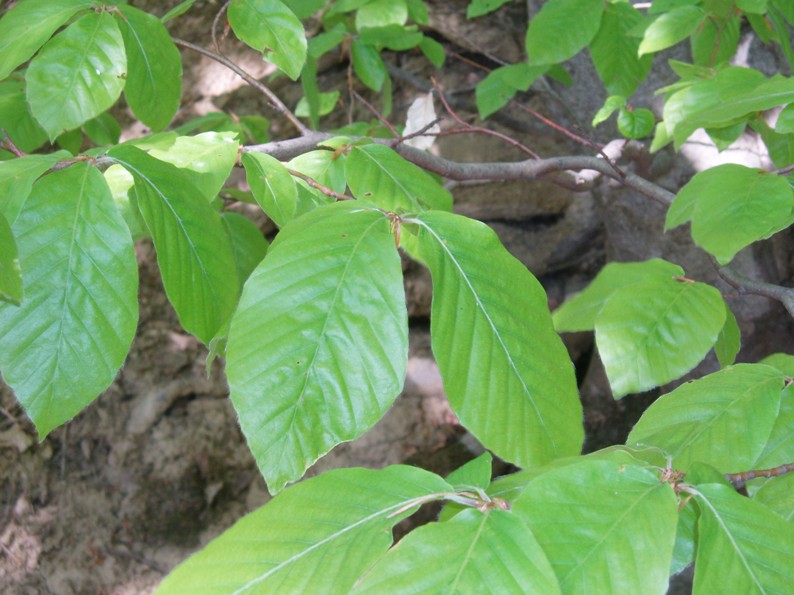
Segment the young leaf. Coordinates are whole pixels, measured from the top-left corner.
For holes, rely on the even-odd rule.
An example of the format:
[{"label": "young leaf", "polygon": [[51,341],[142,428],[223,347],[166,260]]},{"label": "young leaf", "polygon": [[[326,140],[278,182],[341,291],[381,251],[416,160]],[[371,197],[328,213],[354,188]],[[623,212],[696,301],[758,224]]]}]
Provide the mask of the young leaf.
[{"label": "young leaf", "polygon": [[711,286],[699,283],[677,281],[673,279],[649,278],[644,282],[620,289],[613,293],[598,315],[595,325],[596,341],[615,399],[630,393],[642,392],[674,380],[690,370],[702,360],[715,343],[726,318],[725,306],[719,291]]},{"label": "young leaf", "polygon": [[16,243],[11,229],[6,219],[0,211],[0,299],[19,306],[23,296],[23,286]]},{"label": "young leaf", "polygon": [[790,377],[794,377],[794,355],[783,353],[775,353],[768,356],[759,362],[776,368],[778,369]]},{"label": "young leaf", "polygon": [[487,451],[481,455],[465,464],[452,472],[447,476],[446,481],[457,488],[468,489],[475,487],[486,489],[491,481],[493,456]]},{"label": "young leaf", "polygon": [[667,215],[666,230],[692,218],[692,236],[699,245],[711,253],[723,264],[729,263],[738,251],[756,241],[770,236],[791,225],[794,206],[794,193],[785,178],[759,170],[735,164],[725,164],[698,173],[680,190]]},{"label": "young leaf", "polygon": [[518,91],[527,91],[534,81],[548,70],[548,66],[531,66],[525,63],[507,65],[496,68],[477,84],[475,91],[475,97],[479,115],[483,119],[500,109],[509,102]]},{"label": "young leaf", "polygon": [[692,35],[691,43],[694,64],[711,67],[730,59],[735,53],[739,42],[741,19],[738,14],[732,14],[729,18],[721,19],[707,18]]},{"label": "young leaf", "polygon": [[86,122],[83,128],[87,136],[98,146],[106,146],[118,144],[121,132],[121,126],[117,120],[106,111],[95,118]]},{"label": "young leaf", "polygon": [[124,42],[128,62],[127,83],[125,87],[125,98],[136,117],[154,131],[160,131],[168,125],[178,109],[181,96],[182,63],[181,56],[163,23],[153,15],[127,5],[117,7],[124,18],[119,18],[118,22]]},{"label": "young leaf", "polygon": [[166,293],[174,307],[184,328],[205,343],[209,342],[230,316],[236,305],[239,287],[229,273],[235,270],[233,252],[218,215],[194,185],[189,175],[171,164],[158,160],[133,146],[121,145],[109,151],[108,155],[130,172],[135,180],[134,191],[140,211],[153,239]]},{"label": "young leaf", "polygon": [[228,20],[235,34],[245,43],[254,49],[263,52],[263,58],[277,66],[293,80],[297,80],[306,59],[307,43],[303,26],[293,12],[279,0],[233,0],[228,8]]},{"label": "young leaf", "polygon": [[466,18],[469,19],[475,18],[493,12],[509,1],[510,0],[471,0],[467,8]]},{"label": "young leaf", "polygon": [[91,12],[80,18],[46,44],[35,58],[31,61],[26,74],[27,87],[26,92],[32,114],[49,136],[52,141],[63,132],[77,127],[111,107],[119,97],[124,86],[127,69],[127,61],[122,36],[114,19],[108,12],[95,13]]},{"label": "young leaf", "polygon": [[793,525],[794,517],[794,474],[790,473],[785,475],[766,480],[761,486],[753,495],[753,500],[764,505]]},{"label": "young leaf", "polygon": [[592,120],[591,125],[594,127],[610,118],[613,113],[625,107],[627,102],[626,97],[622,95],[612,95],[607,98],[604,104],[596,113]]},{"label": "young leaf", "polygon": [[431,319],[432,348],[440,369],[451,406],[463,424],[488,448],[499,456],[520,466],[540,465],[555,457],[578,454],[583,440],[581,409],[572,366],[562,343],[553,328],[543,288],[525,267],[505,250],[495,233],[482,223],[441,211],[429,211],[403,223],[419,229],[415,238],[408,229],[402,232],[403,244],[411,256],[421,261],[431,270],[434,291]]},{"label": "young leaf", "polygon": [[664,13],[649,25],[645,32],[638,51],[640,56],[660,51],[676,44],[690,36],[707,17],[702,8],[692,5],[685,5]]},{"label": "young leaf", "polygon": [[30,155],[20,158],[0,161],[0,210],[9,224],[13,225],[22,207],[27,199],[36,180],[66,154],[62,153],[42,155]]},{"label": "young leaf", "polygon": [[582,460],[577,463],[549,471],[531,482],[531,486],[513,504],[512,511],[527,524],[547,556],[557,576],[563,593],[653,593],[664,594],[668,586],[668,576],[676,534],[677,508],[676,496],[670,485],[659,481],[658,473],[639,467],[606,460]]},{"label": "young leaf", "polygon": [[639,139],[649,135],[652,131],[654,127],[654,115],[650,110],[646,109],[631,110],[625,109],[620,109],[617,122],[620,133],[628,139]]},{"label": "young leaf", "polygon": [[541,593],[550,595],[561,593],[560,588],[548,559],[526,524],[513,513],[496,509],[485,511],[468,509],[461,512],[449,521],[424,525],[412,532],[375,564],[352,593],[519,593]]},{"label": "young leaf", "polygon": [[95,3],[91,0],[28,0],[19,3],[8,10],[0,21],[0,80],[6,78],[15,68],[28,60],[50,37],[58,28],[79,12],[91,8]]},{"label": "young leaf", "polygon": [[291,222],[280,232],[266,256],[245,285],[238,309],[232,320],[227,351],[227,367],[231,396],[249,445],[272,493],[280,491],[286,483],[299,479],[310,465],[339,443],[355,439],[381,418],[402,388],[407,364],[407,320],[400,260],[386,216],[353,200],[320,207]]},{"label": "young leaf", "polygon": [[694,502],[689,502],[682,505],[679,511],[675,542],[672,561],[670,571],[670,575],[676,574],[682,571],[694,561],[697,537],[696,528],[698,517],[697,511]]},{"label": "young leaf", "polygon": [[734,363],[736,357],[741,347],[741,332],[735,317],[731,309],[726,304],[726,317],[725,322],[714,346],[714,350],[721,367],[726,367]]},{"label": "young leaf", "polygon": [[680,266],[660,259],[652,259],[644,262],[628,263],[609,263],[602,269],[588,287],[567,301],[553,313],[553,321],[557,332],[572,332],[593,330],[599,313],[612,294],[619,289],[654,278],[668,280],[675,276],[680,276],[685,273]]},{"label": "young leaf", "polygon": [[445,62],[446,52],[443,45],[432,38],[424,35],[419,45],[421,51],[428,59],[435,68],[441,68]]},{"label": "young leaf", "polygon": [[28,153],[36,150],[47,141],[47,134],[31,116],[25,97],[24,82],[12,80],[0,83],[0,128],[4,129],[11,141],[22,151]]},{"label": "young leaf", "polygon": [[438,209],[448,211],[452,209],[452,196],[426,172],[404,159],[392,149],[384,145],[374,143],[356,147],[351,150],[346,162],[345,175],[351,191],[356,198],[370,201],[384,209],[395,212],[415,212],[427,209]]},{"label": "young leaf", "polygon": [[392,526],[418,509],[416,501],[453,491],[450,486],[438,476],[418,468],[403,466],[392,466],[379,471],[353,468],[333,470],[295,485],[259,509],[241,519],[202,550],[174,569],[159,586],[157,593],[161,595],[190,593],[199,591],[293,593],[348,593],[358,578],[384,554],[392,543]]},{"label": "young leaf", "polygon": [[0,304],[0,366],[5,380],[12,388],[43,439],[51,430],[74,416],[109,386],[127,355],[137,324],[137,265],[129,232],[116,209],[104,178],[95,168],[81,163],[43,177],[34,187],[13,227],[24,277],[25,298],[21,305]]},{"label": "young leaf", "polygon": [[280,228],[296,216],[298,195],[295,182],[282,163],[267,154],[245,152],[242,157],[242,162],[246,172],[246,179],[257,202],[263,210]]},{"label": "young leaf", "polygon": [[628,3],[619,2],[606,4],[598,33],[590,44],[590,54],[594,65],[609,94],[630,97],[646,78],[652,63],[652,56],[638,56],[639,39],[627,34],[631,29],[644,20],[641,12]]},{"label": "young leaf", "polygon": [[530,63],[535,65],[560,63],[572,57],[589,44],[596,34],[599,28],[605,3],[600,0],[550,0],[542,5],[540,12],[531,21],[526,36],[526,48]]},{"label": "young leaf", "polygon": [[698,526],[698,543],[693,592],[695,595],[717,593],[787,593],[794,582],[794,566],[790,563],[794,556],[794,525],[781,521],[780,517],[760,504],[738,494],[733,489],[717,484],[699,485],[693,492],[701,511]]},{"label": "young leaf", "polygon": [[762,452],[755,463],[747,466],[756,469],[766,469],[789,463],[794,460],[794,434],[791,430],[794,425],[794,385],[790,384],[782,393],[780,401],[780,409],[771,432]]},{"label": "young leaf", "polygon": [[783,384],[783,375],[776,369],[763,365],[739,364],[686,384],[663,396],[649,407],[632,430],[626,443],[630,445],[651,445],[662,449],[672,456],[675,468],[685,471],[696,461],[704,462],[723,472],[751,468],[766,445],[778,414]]},{"label": "young leaf", "polygon": [[184,0],[171,9],[165,14],[160,19],[162,23],[166,23],[171,20],[187,12],[192,6],[196,0]]},{"label": "young leaf", "polygon": [[210,201],[215,197],[223,186],[236,162],[239,144],[236,134],[231,132],[206,132],[193,136],[179,136],[172,145],[165,149],[153,148],[148,152],[152,157],[172,164],[179,168],[190,170],[190,176],[194,181],[194,186]]},{"label": "young leaf", "polygon": [[360,32],[364,29],[371,28],[385,27],[391,25],[395,25],[400,26],[404,25],[408,17],[408,11],[405,0],[369,0],[356,12],[355,22],[356,30]]}]

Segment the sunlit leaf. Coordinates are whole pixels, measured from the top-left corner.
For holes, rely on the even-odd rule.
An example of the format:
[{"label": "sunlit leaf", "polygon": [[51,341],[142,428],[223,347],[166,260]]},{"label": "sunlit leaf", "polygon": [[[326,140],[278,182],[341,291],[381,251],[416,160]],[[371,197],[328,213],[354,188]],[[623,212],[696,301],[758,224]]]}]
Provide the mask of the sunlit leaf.
[{"label": "sunlit leaf", "polygon": [[298,197],[296,184],[282,163],[268,155],[260,153],[243,153],[242,162],[245,168],[247,181],[256,200],[263,210],[278,226],[282,227],[296,216],[297,203]]},{"label": "sunlit leaf", "polygon": [[6,219],[0,211],[0,299],[17,305],[22,301],[23,295],[23,289],[22,280],[16,243],[11,229]]},{"label": "sunlit leaf", "polygon": [[59,154],[37,155],[30,155],[20,158],[0,161],[0,210],[9,224],[13,225],[37,178],[47,171],[65,155],[63,152]]},{"label": "sunlit leaf", "polygon": [[532,18],[526,36],[526,47],[530,64],[535,65],[560,63],[572,57],[585,47],[594,37],[598,31],[605,3],[600,0],[550,0],[544,3],[539,13]]}]

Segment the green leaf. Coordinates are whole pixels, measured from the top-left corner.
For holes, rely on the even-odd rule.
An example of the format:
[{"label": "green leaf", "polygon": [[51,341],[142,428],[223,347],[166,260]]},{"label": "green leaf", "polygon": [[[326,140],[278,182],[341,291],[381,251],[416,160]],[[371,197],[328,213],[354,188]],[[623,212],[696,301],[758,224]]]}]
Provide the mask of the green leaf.
[{"label": "green leaf", "polygon": [[[324,92],[319,94],[319,103],[318,116],[324,116],[334,111],[340,96],[340,91],[333,91],[331,92]],[[309,117],[309,104],[305,95],[298,103],[295,110],[295,114],[299,117]]]},{"label": "green leaf", "polygon": [[794,193],[785,178],[764,171],[735,164],[724,164],[696,174],[679,192],[667,216],[666,230],[692,218],[692,235],[697,244],[712,254],[723,264],[729,263],[738,251],[756,241],[770,236],[791,224],[794,205]]},{"label": "green leaf", "polygon": [[553,321],[557,332],[572,332],[594,330],[597,316],[613,293],[619,289],[640,283],[649,279],[670,279],[684,274],[683,269],[677,265],[660,259],[652,259],[644,262],[628,263],[609,263],[602,269],[588,287],[567,301],[553,313]]},{"label": "green leaf", "polygon": [[594,127],[608,119],[615,112],[625,107],[627,102],[626,97],[621,95],[615,95],[607,97],[604,104],[596,113],[591,124]]},{"label": "green leaf", "polygon": [[293,80],[297,80],[306,59],[307,43],[303,26],[293,12],[279,0],[232,0],[227,12],[229,22],[235,34],[245,43],[254,49],[263,52],[263,58],[277,66]]},{"label": "green leaf", "polygon": [[117,120],[106,111],[93,119],[86,122],[84,128],[86,135],[98,146],[107,146],[117,144],[119,140],[121,132],[121,126]]},{"label": "green leaf", "polygon": [[783,376],[778,370],[764,365],[739,364],[683,385],[663,396],[649,407],[632,430],[626,443],[630,445],[649,445],[661,448],[671,456],[675,468],[685,471],[695,462],[705,462],[723,473],[750,468],[764,449],[778,414]]},{"label": "green leaf", "polygon": [[432,348],[440,369],[450,404],[463,425],[495,454],[519,466],[540,465],[556,457],[579,454],[582,442],[581,408],[572,366],[562,342],[552,326],[544,290],[530,272],[503,247],[495,233],[484,224],[461,216],[439,211],[429,211],[403,223],[403,245],[412,257],[422,261],[431,271],[434,292],[431,319]]},{"label": "green leaf", "polygon": [[286,483],[299,479],[308,467],[337,444],[357,438],[382,417],[402,388],[407,362],[407,318],[400,261],[387,218],[381,212],[352,200],[320,207],[285,226],[259,266],[249,278],[232,321],[227,351],[227,369],[232,401],[238,413],[243,432],[272,493],[280,491]]},{"label": "green leaf", "polygon": [[467,490],[476,487],[482,489],[486,489],[491,482],[493,457],[487,451],[476,458],[466,463],[462,466],[452,472],[447,476],[446,481],[457,489]]},{"label": "green leaf", "polygon": [[135,333],[137,322],[137,265],[131,239],[124,223],[116,209],[105,181],[98,171],[83,162],[45,176],[34,187],[13,227],[19,251],[19,261],[24,274],[25,299],[20,306],[0,303],[0,366],[4,379],[12,388],[43,439],[53,429],[73,417],[110,385],[126,356]]},{"label": "green leaf", "polygon": [[509,1],[510,0],[471,0],[467,8],[466,17],[468,19],[475,18],[493,12]]},{"label": "green leaf", "polygon": [[757,460],[745,468],[767,469],[794,462],[794,434],[791,430],[794,424],[794,385],[789,384],[781,395],[780,408],[770,434],[763,449]]},{"label": "green leaf", "polygon": [[775,125],[775,131],[782,134],[794,133],[794,104],[790,104],[781,111]]},{"label": "green leaf", "polygon": [[[345,169],[346,156],[340,154],[336,155],[332,152],[327,150],[316,150],[299,155],[288,162],[287,167],[297,171],[309,177],[337,193],[342,193],[346,190]],[[305,181],[298,179],[299,193],[301,189],[305,189],[315,197],[313,205],[308,206],[299,195],[298,214],[305,212],[318,205],[330,202],[334,200],[323,194],[318,190],[310,188]]]},{"label": "green leaf", "polygon": [[27,0],[18,3],[6,12],[0,22],[0,80],[6,78],[14,69],[28,60],[51,36],[54,32],[76,14],[93,6],[94,2],[90,0]]},{"label": "green leaf", "polygon": [[433,179],[428,173],[404,159],[392,149],[384,145],[373,143],[366,145],[353,147],[347,159],[344,173],[351,191],[356,198],[370,201],[384,209],[395,212],[414,212],[427,209],[452,210],[452,195]]},{"label": "green leaf", "polygon": [[360,32],[367,28],[385,27],[391,25],[396,25],[400,26],[404,25],[408,17],[408,11],[405,0],[370,0],[357,11],[355,19],[356,30]]},{"label": "green leaf", "polygon": [[693,492],[701,511],[698,526],[698,545],[693,594],[718,593],[787,593],[794,582],[794,566],[790,563],[794,556],[794,525],[780,521],[780,517],[762,505],[738,494],[730,488],[716,484],[699,485]]},{"label": "green leaf", "polygon": [[658,473],[643,468],[607,460],[583,460],[578,463],[549,471],[531,482],[531,486],[513,504],[512,511],[528,525],[548,557],[557,576],[563,593],[666,593],[677,524],[677,503],[675,493],[670,485],[659,481]]},{"label": "green leaf", "polygon": [[422,40],[424,36],[415,26],[406,27],[402,25],[392,24],[384,26],[363,28],[359,35],[359,39],[365,43],[378,47],[386,48],[396,51],[404,51],[416,47]]},{"label": "green leaf", "polygon": [[83,131],[79,128],[77,128],[60,134],[54,141],[56,145],[70,153],[72,155],[77,155],[81,150],[83,143]]},{"label": "green leaf", "polygon": [[645,32],[638,51],[640,56],[645,54],[654,53],[673,46],[693,34],[707,17],[706,13],[698,6],[688,5],[674,9],[663,14],[650,24]]},{"label": "green leaf", "polygon": [[550,595],[560,593],[559,585],[546,555],[525,523],[511,512],[493,509],[484,513],[473,509],[466,509],[447,522],[427,524],[410,533],[366,574],[353,593],[541,593]]},{"label": "green leaf", "polygon": [[736,357],[741,347],[741,332],[735,317],[731,309],[726,304],[726,317],[725,322],[714,347],[715,353],[719,362],[721,367],[726,367],[734,363]]},{"label": "green leaf", "polygon": [[639,139],[649,135],[654,130],[655,119],[653,114],[650,110],[646,109],[628,110],[630,109],[620,109],[617,122],[619,131],[628,139]]},{"label": "green leaf", "polygon": [[502,66],[493,70],[481,81],[477,85],[475,92],[476,103],[480,117],[484,119],[501,108],[509,102],[518,91],[527,91],[534,81],[548,70],[548,66],[531,66],[525,63]]},{"label": "green leaf", "polygon": [[20,158],[0,161],[0,210],[9,224],[13,225],[18,215],[29,195],[35,181],[65,155],[61,153],[42,155],[31,155]]},{"label": "green leaf", "polygon": [[196,0],[184,0],[171,9],[164,15],[160,19],[162,23],[166,23],[171,20],[187,12],[192,6]]},{"label": "green leaf", "polygon": [[392,526],[418,509],[412,503],[451,491],[451,487],[439,477],[421,469],[405,466],[392,466],[382,470],[358,469],[354,468],[333,470],[295,485],[256,511],[244,517],[199,552],[177,567],[158,587],[158,595],[200,592],[339,593],[348,593],[358,578],[384,554],[392,543]]},{"label": "green leaf", "polygon": [[269,134],[270,122],[267,118],[257,115],[248,115],[239,117],[239,123],[244,135],[240,140],[243,144],[254,144],[265,143],[270,140]]},{"label": "green leaf", "polygon": [[5,217],[0,212],[0,300],[19,305],[23,298],[23,287],[17,247],[12,231]]},{"label": "green leaf", "polygon": [[31,61],[26,74],[27,86],[26,93],[32,114],[52,140],[65,131],[73,129],[103,112],[114,104],[119,97],[124,86],[127,69],[127,62],[122,36],[113,17],[108,12],[96,13],[92,12],[80,18],[46,44],[35,58]]},{"label": "green leaf", "polygon": [[670,571],[671,575],[676,574],[682,571],[694,561],[697,537],[696,528],[698,517],[694,502],[682,502],[678,517],[678,522],[675,543]]},{"label": "green leaf", "polygon": [[746,13],[763,14],[767,11],[767,0],[736,0],[736,7]]},{"label": "green leaf", "polygon": [[601,0],[550,0],[544,3],[539,13],[531,20],[526,36],[526,49],[531,65],[552,64],[559,63],[571,58],[591,42],[599,28],[605,3]]},{"label": "green leaf", "polygon": [[343,25],[339,24],[332,29],[326,32],[320,34],[312,38],[308,42],[308,54],[317,59],[342,43],[349,35]]},{"label": "green leaf", "polygon": [[726,318],[725,307],[720,291],[706,284],[658,278],[650,278],[643,282],[619,289],[613,293],[598,315],[595,322],[596,341],[615,399],[630,393],[642,392],[676,379],[693,368],[702,360],[715,343]]},{"label": "green leaf", "polygon": [[606,4],[600,27],[597,34],[590,44],[590,54],[594,65],[609,94],[627,97],[631,96],[648,75],[652,62],[652,56],[638,56],[639,39],[627,33],[644,20],[643,15],[629,3],[618,2]]},{"label": "green leaf", "polygon": [[13,81],[0,82],[0,128],[5,130],[12,142],[23,152],[33,152],[47,141],[47,135],[30,114],[25,97],[24,82]]},{"label": "green leaf", "polygon": [[441,68],[445,61],[446,53],[443,45],[430,37],[424,36],[419,45],[421,51],[428,59],[435,68]]},{"label": "green leaf", "polygon": [[267,154],[246,152],[242,157],[242,162],[246,172],[246,179],[257,202],[270,219],[274,221],[280,228],[296,216],[298,195],[295,182],[282,163]]},{"label": "green leaf", "polygon": [[717,148],[720,152],[724,151],[737,141],[744,132],[746,128],[746,122],[741,121],[732,125],[719,128],[711,128],[706,131]]},{"label": "green leaf", "polygon": [[128,62],[127,83],[125,87],[125,97],[135,117],[155,131],[163,130],[171,121],[179,107],[181,96],[182,63],[180,54],[161,20],[150,14],[130,6],[123,5],[118,8],[124,18],[119,18],[119,26],[124,42]]},{"label": "green leaf", "polygon": [[375,91],[381,91],[388,74],[387,70],[378,50],[371,45],[364,43],[359,40],[354,40],[351,45],[351,53],[354,70],[357,76],[366,86]]},{"label": "green leaf", "polygon": [[786,475],[769,479],[757,490],[753,496],[753,500],[764,505],[790,523],[794,525],[794,473],[790,473]]},{"label": "green leaf", "polygon": [[170,163],[181,169],[187,169],[195,186],[208,201],[214,198],[223,186],[236,162],[239,144],[236,134],[231,132],[205,132],[194,136],[180,136],[176,138],[175,142],[166,149],[152,148],[149,154],[159,160]]},{"label": "green leaf", "polygon": [[783,372],[788,376],[794,378],[794,355],[783,353],[775,353],[768,356],[759,362],[776,368]]},{"label": "green leaf", "polygon": [[221,217],[224,226],[230,238],[235,260],[240,288],[265,256],[268,248],[268,242],[254,223],[244,216],[234,212],[224,212]]},{"label": "green leaf", "polygon": [[130,193],[134,185],[134,180],[131,174],[119,164],[112,164],[103,174],[110,190],[117,208],[128,227],[133,240],[151,237],[138,208],[134,193]]},{"label": "green leaf", "polygon": [[132,174],[135,183],[134,192],[140,211],[153,239],[166,293],[174,307],[184,328],[206,344],[210,341],[230,316],[236,305],[239,288],[231,272],[235,270],[233,252],[219,217],[199,190],[195,187],[189,174],[171,164],[158,160],[133,146],[119,145],[107,154]]},{"label": "green leaf", "polygon": [[415,22],[420,25],[429,25],[429,12],[423,0],[406,0],[409,17]]},{"label": "green leaf", "polygon": [[741,19],[736,13],[729,18],[723,19],[706,18],[692,36],[691,43],[694,64],[710,67],[730,59],[735,53],[738,46],[740,34]]}]

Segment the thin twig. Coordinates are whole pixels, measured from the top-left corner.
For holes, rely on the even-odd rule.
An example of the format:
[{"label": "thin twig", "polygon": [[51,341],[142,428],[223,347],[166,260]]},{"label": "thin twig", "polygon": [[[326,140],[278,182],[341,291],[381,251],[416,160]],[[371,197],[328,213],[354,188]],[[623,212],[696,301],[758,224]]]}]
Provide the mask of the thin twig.
[{"label": "thin twig", "polygon": [[336,200],[355,200],[354,197],[343,193],[339,193],[318,182],[312,178],[296,170],[287,168],[288,173],[304,181],[311,187]]},{"label": "thin twig", "polygon": [[528,155],[534,159],[541,159],[540,156],[518,141],[498,132],[485,128],[472,125],[464,121],[456,114],[447,101],[444,95],[442,87],[434,80],[434,86],[441,102],[445,110],[457,123],[465,128],[468,132],[483,134],[496,137],[504,141]]},{"label": "thin twig", "polygon": [[759,295],[780,301],[794,319],[794,288],[790,288],[752,279],[745,276],[729,266],[721,266],[719,262],[713,257],[711,257],[712,261],[715,266],[720,277],[736,289],[739,293]]},{"label": "thin twig", "polygon": [[5,128],[2,128],[3,139],[0,142],[0,148],[4,148],[8,150],[18,157],[23,157],[27,154],[20,150],[10,138]]},{"label": "thin twig", "polygon": [[[213,20],[211,30],[211,37],[215,50],[220,54],[221,52],[219,43],[217,37],[217,28],[221,17],[226,11],[228,7],[232,0],[226,0],[226,1],[217,12]],[[225,28],[224,35],[224,39],[228,31]]]},{"label": "thin twig", "polygon": [[436,118],[418,130],[408,135],[400,137],[391,142],[391,147],[394,148],[405,141],[417,137],[426,135],[429,136],[442,136],[444,133],[428,133],[429,130],[441,122],[441,118]]},{"label": "thin twig", "polygon": [[174,43],[179,46],[186,48],[201,54],[227,67],[253,87],[267,97],[270,104],[276,111],[289,120],[302,136],[310,135],[311,130],[302,123],[271,90],[235,63],[217,53],[187,41],[177,38],[173,38]]},{"label": "thin twig", "polygon": [[363,103],[372,114],[376,116],[378,120],[388,128],[395,138],[400,139],[400,133],[395,128],[377,109],[361,96],[361,95],[351,88],[351,93],[353,98]]},{"label": "thin twig", "polygon": [[769,469],[757,470],[753,470],[737,473],[729,473],[725,474],[725,478],[732,483],[735,489],[739,490],[743,488],[748,481],[758,478],[769,478],[781,476],[794,471],[794,462]]}]

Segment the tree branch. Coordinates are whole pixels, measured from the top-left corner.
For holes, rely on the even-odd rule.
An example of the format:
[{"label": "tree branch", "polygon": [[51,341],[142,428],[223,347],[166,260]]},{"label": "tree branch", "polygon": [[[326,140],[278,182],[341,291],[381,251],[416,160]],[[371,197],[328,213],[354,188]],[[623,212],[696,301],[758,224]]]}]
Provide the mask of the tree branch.
[{"label": "tree branch", "polygon": [[745,276],[729,266],[721,266],[712,256],[712,262],[716,265],[719,276],[742,294],[752,294],[766,297],[780,301],[794,319],[794,288],[789,288],[765,282],[752,279]]},{"label": "tree branch", "polygon": [[761,470],[753,470],[737,473],[729,473],[725,474],[725,478],[732,483],[735,489],[739,490],[743,488],[748,481],[758,478],[769,478],[781,476],[794,471],[794,463],[789,463],[774,468]]}]

